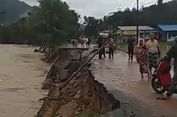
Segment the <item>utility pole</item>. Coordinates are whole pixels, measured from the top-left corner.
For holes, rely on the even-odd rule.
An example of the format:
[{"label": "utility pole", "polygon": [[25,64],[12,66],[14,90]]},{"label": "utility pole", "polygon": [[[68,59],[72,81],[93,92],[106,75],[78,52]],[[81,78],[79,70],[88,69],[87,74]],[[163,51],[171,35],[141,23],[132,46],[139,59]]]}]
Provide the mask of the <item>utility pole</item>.
[{"label": "utility pole", "polygon": [[136,17],[137,19],[136,23],[137,21],[136,31],[136,35],[137,33],[136,38],[137,42],[138,42],[139,36],[139,0],[137,0],[137,12]]}]

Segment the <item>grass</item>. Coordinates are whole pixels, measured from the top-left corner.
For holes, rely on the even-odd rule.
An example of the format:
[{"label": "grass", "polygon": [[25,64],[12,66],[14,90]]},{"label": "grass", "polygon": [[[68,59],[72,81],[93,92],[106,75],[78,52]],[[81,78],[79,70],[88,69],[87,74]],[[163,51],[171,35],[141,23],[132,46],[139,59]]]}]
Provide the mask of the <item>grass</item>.
[{"label": "grass", "polygon": [[[164,55],[167,51],[167,47],[169,47],[169,44],[166,42],[159,42],[160,50],[162,55]],[[127,53],[128,51],[128,45],[125,43],[120,43],[119,46],[119,50]]]},{"label": "grass", "polygon": [[128,45],[125,43],[119,43],[118,46],[118,50],[121,51],[126,52],[127,54],[128,50]]}]

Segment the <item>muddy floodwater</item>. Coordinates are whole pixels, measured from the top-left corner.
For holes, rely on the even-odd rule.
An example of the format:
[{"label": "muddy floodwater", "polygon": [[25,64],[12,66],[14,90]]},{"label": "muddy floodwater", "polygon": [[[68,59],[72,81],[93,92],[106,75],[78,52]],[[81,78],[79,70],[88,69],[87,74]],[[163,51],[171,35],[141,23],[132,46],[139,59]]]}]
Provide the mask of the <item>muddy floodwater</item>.
[{"label": "muddy floodwater", "polygon": [[37,53],[33,53],[34,47],[31,47],[23,45],[0,45],[0,98],[0,117],[34,117],[34,116],[40,107],[41,104],[36,102],[37,101],[44,96],[45,96],[46,92],[41,90],[41,84],[44,79],[47,72],[50,66],[40,60],[42,56],[42,54]]},{"label": "muddy floodwater", "polygon": [[[43,55],[38,53],[33,53],[34,47],[31,47],[23,45],[0,45],[0,107],[0,117],[34,117],[41,106],[41,103],[36,101],[43,97],[48,93],[42,90],[41,89],[41,84],[44,80],[50,66],[40,60]],[[147,79],[141,80],[138,68],[138,65],[135,60],[133,63],[129,63],[128,59],[126,54],[121,52],[117,52],[114,59],[110,60],[106,58],[102,60],[98,60],[97,57],[93,60],[93,65],[91,69],[95,77],[99,82],[103,83],[110,92],[113,93],[116,98],[126,105],[127,110],[131,112],[132,110],[136,115],[136,117],[177,117],[177,97],[175,94],[169,101],[161,101],[156,99],[157,95],[153,91],[150,84],[151,81]],[[119,117],[119,112],[109,114],[112,116],[105,116],[108,117]],[[128,116],[121,116],[124,117],[130,117]]]}]

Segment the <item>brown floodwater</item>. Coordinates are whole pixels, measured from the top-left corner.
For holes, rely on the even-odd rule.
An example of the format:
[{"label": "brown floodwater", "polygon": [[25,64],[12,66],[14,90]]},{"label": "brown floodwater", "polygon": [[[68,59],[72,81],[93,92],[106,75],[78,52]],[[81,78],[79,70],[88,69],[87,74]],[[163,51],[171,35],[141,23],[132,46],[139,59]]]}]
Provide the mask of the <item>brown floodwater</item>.
[{"label": "brown floodwater", "polygon": [[135,61],[132,63],[128,62],[128,58],[126,53],[118,52],[115,55],[114,59],[110,60],[106,58],[102,60],[98,60],[96,57],[93,63],[92,70],[94,74],[96,80],[97,80],[105,85],[108,89],[114,93],[114,95],[119,95],[117,96],[121,101],[125,102],[129,102],[130,106],[131,109],[137,113],[138,113],[137,117],[163,117],[161,116],[168,117],[177,117],[177,96],[173,95],[171,99],[167,101],[162,101],[155,99],[158,97],[153,91],[151,85],[151,80],[146,79],[142,80],[139,72],[139,68],[137,62]]},{"label": "brown floodwater", "polygon": [[[0,98],[0,117],[34,117],[41,106],[41,103],[37,102],[42,97],[46,96],[47,92],[41,90],[41,84],[44,80],[48,70],[49,70],[49,65],[41,61],[42,54],[37,53],[33,53],[34,47],[31,47],[23,45],[0,45]],[[129,108],[137,114],[137,117],[177,117],[177,97],[175,94],[170,100],[166,101],[160,101],[156,99],[157,95],[153,91],[150,84],[150,80],[145,79],[141,80],[138,66],[136,62],[130,63],[128,61],[127,55],[121,52],[117,52],[113,60],[105,59],[102,60],[94,59],[93,63],[92,70],[96,79],[97,80],[102,83],[120,100],[129,104]],[[111,117],[118,117],[117,115]]]},{"label": "brown floodwater", "polygon": [[0,117],[34,117],[41,105],[41,103],[37,102],[39,99],[45,96],[47,92],[41,90],[41,84],[44,79],[49,68],[49,65],[48,65],[40,60],[42,56],[42,54],[37,53],[33,53],[34,47],[31,47],[23,45],[0,45],[0,98]]}]

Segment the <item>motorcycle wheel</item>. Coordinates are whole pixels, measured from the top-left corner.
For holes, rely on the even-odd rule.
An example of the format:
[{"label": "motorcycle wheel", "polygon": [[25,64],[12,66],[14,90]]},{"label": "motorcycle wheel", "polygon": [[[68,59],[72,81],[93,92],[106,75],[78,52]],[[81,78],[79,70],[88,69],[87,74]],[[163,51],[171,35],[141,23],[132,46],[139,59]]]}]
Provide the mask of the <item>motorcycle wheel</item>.
[{"label": "motorcycle wheel", "polygon": [[159,79],[157,77],[153,77],[151,83],[153,90],[158,94],[163,94],[165,92],[165,88],[161,85]]}]

